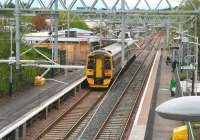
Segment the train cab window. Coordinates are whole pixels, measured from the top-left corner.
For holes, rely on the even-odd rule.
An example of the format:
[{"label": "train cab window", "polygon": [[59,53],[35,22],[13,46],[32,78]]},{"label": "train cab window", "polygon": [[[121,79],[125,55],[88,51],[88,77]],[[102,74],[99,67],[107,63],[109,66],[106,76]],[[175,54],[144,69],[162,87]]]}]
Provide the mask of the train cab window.
[{"label": "train cab window", "polygon": [[90,69],[94,69],[95,67],[95,60],[93,59],[89,59],[88,62],[88,67],[86,68]]},{"label": "train cab window", "polygon": [[105,70],[107,70],[111,69],[110,59],[109,61],[109,59],[105,59],[104,62],[104,66]]}]

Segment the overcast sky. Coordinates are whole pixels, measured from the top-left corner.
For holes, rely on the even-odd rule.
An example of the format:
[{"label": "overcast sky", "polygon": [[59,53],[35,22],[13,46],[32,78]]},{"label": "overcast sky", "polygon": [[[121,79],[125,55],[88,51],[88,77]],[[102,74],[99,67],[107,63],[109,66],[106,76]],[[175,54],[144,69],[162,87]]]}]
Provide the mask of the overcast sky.
[{"label": "overcast sky", "polygon": [[[159,2],[161,0],[147,0],[152,9],[156,7],[156,6]],[[126,1],[130,8],[133,8],[136,4],[138,0],[126,0]],[[138,6],[138,8],[143,9],[147,9],[147,5],[145,4],[145,0],[141,0],[141,2]],[[172,6],[176,6],[180,4],[181,0],[168,0],[171,4]],[[112,7],[117,0],[104,0],[110,8],[111,7]],[[163,8],[168,8],[168,4],[167,4],[166,0],[163,0],[163,1],[160,6],[161,10]],[[99,0],[99,1],[95,7],[98,8],[104,8],[103,3]],[[84,0],[84,2],[85,2],[87,6],[89,6],[95,1],[93,0]],[[81,7],[82,5],[80,1],[81,0],[77,0],[77,2],[74,7],[73,9],[76,9],[76,7]],[[32,6],[35,7],[39,7],[39,5],[38,0],[35,0],[35,1]],[[50,0],[42,0],[45,5],[49,5],[48,4]],[[66,5],[68,5],[74,0],[66,0]],[[6,0],[0,0],[3,4]],[[120,7],[120,3],[119,2],[117,6],[118,8]],[[20,1],[28,2],[28,0],[22,0]],[[12,0],[14,4],[14,2],[16,0]],[[60,7],[61,7],[60,3],[59,6]]]}]

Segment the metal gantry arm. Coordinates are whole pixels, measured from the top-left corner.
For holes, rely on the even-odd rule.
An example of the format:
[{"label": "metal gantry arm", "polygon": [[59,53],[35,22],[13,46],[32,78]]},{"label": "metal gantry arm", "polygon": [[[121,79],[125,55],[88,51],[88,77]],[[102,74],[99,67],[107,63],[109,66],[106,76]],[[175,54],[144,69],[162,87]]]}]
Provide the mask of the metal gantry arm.
[{"label": "metal gantry arm", "polygon": [[[91,5],[87,5],[86,0],[73,0],[67,7],[66,5],[66,1],[64,0],[49,0],[51,1],[47,4],[43,4],[45,0],[29,0],[27,1],[27,5],[23,5],[24,0],[15,0],[15,10],[16,34],[15,38],[16,40],[16,68],[19,69],[20,65],[20,37],[19,22],[20,10],[35,11],[49,11],[47,10],[52,11],[53,4],[54,6],[54,14],[58,12],[64,10],[58,9],[60,8],[58,3],[60,3],[63,7],[65,12],[66,8],[69,11],[74,11],[78,13],[96,14],[99,10],[94,8],[99,1],[103,2],[104,7],[106,8],[105,10],[101,10],[101,13],[107,15],[108,17],[114,13],[117,15],[121,15],[121,19],[120,16],[115,17],[116,21],[113,22],[116,22],[121,23],[122,35],[122,43],[124,47],[123,41],[124,40],[125,24],[125,17],[126,19],[126,24],[130,25],[137,24],[145,23],[156,24],[163,24],[167,22],[170,24],[175,23],[179,23],[184,24],[184,22],[190,20],[188,17],[192,15],[196,17],[196,14],[200,12],[191,0],[181,0],[181,2],[178,7],[179,8],[175,11],[173,10],[171,5],[170,0],[165,0],[167,3],[170,9],[164,11],[160,11],[159,8],[161,4],[164,0],[158,0],[158,4],[154,10],[150,5],[150,0],[143,0],[149,9],[139,10],[137,9],[142,0],[138,0],[132,10],[130,6],[128,6],[127,1],[123,0],[121,0],[121,8],[117,10],[117,5],[119,4],[120,0],[116,0],[113,6],[108,5],[105,0],[94,0],[92,4]],[[57,28],[58,24],[57,21],[54,27],[55,31],[54,42],[54,48],[55,48],[54,52],[54,57],[57,61],[57,51],[58,47],[57,38]],[[185,2],[186,2],[192,5],[193,9],[194,10],[188,11],[183,11],[186,13],[182,15],[181,16],[182,12],[180,8],[184,3]],[[72,10],[75,5],[78,1],[81,2],[82,6],[86,9],[82,10]],[[4,8],[9,3],[13,2],[14,0],[4,0],[6,1],[2,4]],[[38,2],[39,8],[37,9],[33,9],[32,5],[33,5],[34,2]],[[0,8],[0,10],[6,10],[3,8]],[[6,9],[8,10],[13,10],[11,9]],[[152,14],[148,14],[148,12],[150,13]],[[124,53],[123,50],[122,53]],[[31,9],[26,9],[29,8]],[[173,14],[176,13],[175,15]]]},{"label": "metal gantry arm", "polygon": [[[151,0],[137,0],[135,5],[131,8],[128,4],[126,0],[124,3],[125,3],[126,12],[131,11],[136,11],[141,13],[142,12],[146,11],[151,10],[151,12],[158,12],[161,4],[164,1],[166,1],[167,4],[169,9],[164,11],[170,12],[174,11],[170,2],[170,0],[159,0],[157,2],[155,9],[153,9],[150,5]],[[107,9],[105,10],[118,10],[121,8],[117,9],[117,6],[120,0],[115,0],[114,4],[109,6],[105,0],[94,0],[92,4],[90,5],[88,5],[86,0],[74,0],[69,3],[69,6],[66,6],[66,1],[64,0],[59,0],[59,2],[65,10],[69,9],[72,10],[72,9],[77,2],[81,2],[82,6],[87,10],[89,10],[88,13],[92,9],[93,12],[99,9],[94,9],[95,5],[100,1],[103,2],[103,6]],[[53,0],[50,0],[48,5],[43,2],[47,0],[28,0],[26,6],[23,6],[24,2],[23,0],[20,0],[20,7],[24,10],[30,11],[35,10],[33,9],[37,7],[33,7],[32,8],[32,4],[36,2],[38,3],[38,5],[37,10],[47,10],[51,8],[53,4],[57,1]],[[183,12],[183,10],[180,10],[180,8],[184,3],[188,3],[192,5],[193,9],[192,11],[198,13],[198,9],[194,3],[193,4],[192,0],[181,0],[179,5],[177,7],[176,12]],[[142,2],[146,2],[145,3],[148,8],[149,9],[143,9],[142,11],[137,9],[138,7]],[[3,4],[2,2],[2,7],[4,8],[0,8],[1,9],[3,10],[7,4],[9,3],[13,3],[14,0],[5,0]],[[82,10],[82,12],[86,12],[87,11]],[[61,10],[60,8],[59,10]]]}]

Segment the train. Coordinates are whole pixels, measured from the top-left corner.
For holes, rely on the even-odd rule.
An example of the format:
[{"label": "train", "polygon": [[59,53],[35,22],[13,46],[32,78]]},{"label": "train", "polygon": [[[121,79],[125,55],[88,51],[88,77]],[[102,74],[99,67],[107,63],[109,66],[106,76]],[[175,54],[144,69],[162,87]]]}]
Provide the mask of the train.
[{"label": "train", "polygon": [[[118,43],[114,43],[108,46],[98,50],[96,50],[90,53],[89,54],[87,58],[85,72],[87,82],[90,88],[108,88],[110,84],[114,78],[115,75],[120,71],[121,67],[121,57],[122,43],[120,42],[116,42]],[[130,52],[128,48],[132,46],[134,44],[134,40],[127,40],[125,41],[127,48],[126,46],[125,53],[125,58],[127,58],[130,56]]]}]

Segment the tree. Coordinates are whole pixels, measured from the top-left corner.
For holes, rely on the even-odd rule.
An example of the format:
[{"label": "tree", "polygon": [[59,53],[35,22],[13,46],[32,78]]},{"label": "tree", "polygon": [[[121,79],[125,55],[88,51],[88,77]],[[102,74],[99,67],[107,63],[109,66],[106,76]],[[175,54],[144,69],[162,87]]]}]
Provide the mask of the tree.
[{"label": "tree", "polygon": [[[187,10],[193,10],[193,7],[191,3],[187,2],[186,1],[182,7],[182,9]],[[200,1],[198,0],[192,0],[192,2],[194,5],[195,7],[196,5],[197,10],[200,5]]]},{"label": "tree", "polygon": [[[194,9],[190,3],[185,3],[181,8],[184,10],[194,10]],[[197,20],[197,35],[200,40],[200,18],[198,15]],[[196,6],[197,10],[200,6],[200,1],[198,0],[192,0],[192,3]],[[200,52],[198,55],[198,62],[200,62]],[[198,69],[200,69],[200,65],[198,63]]]},{"label": "tree", "polygon": [[4,7],[9,8],[15,8],[15,3],[14,5],[11,1]]},{"label": "tree", "polygon": [[46,22],[46,17],[42,16],[34,16],[32,19],[32,24],[35,26],[36,30],[41,31],[39,30],[45,29],[47,25]]},{"label": "tree", "polygon": [[75,16],[74,15],[73,20],[70,24],[70,27],[73,28],[87,29],[89,29],[89,28],[85,22],[83,20],[82,22],[79,16]]},{"label": "tree", "polygon": [[[194,10],[194,9],[191,4],[191,3],[186,2],[181,8],[184,10]],[[200,18],[198,15],[197,24],[197,34],[200,39]],[[192,3],[196,6],[197,10],[200,6],[200,0],[192,0]]]},{"label": "tree", "polygon": [[[70,13],[69,14],[69,19],[70,25],[69,23],[70,28],[76,28],[85,29],[89,29],[89,28],[85,22],[81,20],[80,16]],[[68,20],[68,18],[66,14],[68,13],[65,12],[59,12],[59,26],[61,26],[65,28],[68,28],[67,24]]]}]

